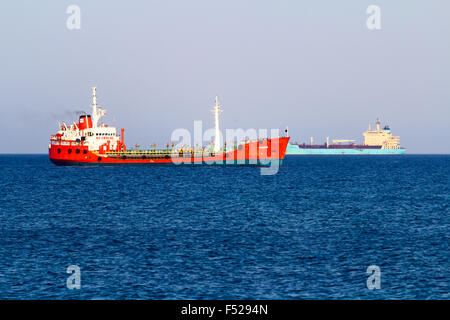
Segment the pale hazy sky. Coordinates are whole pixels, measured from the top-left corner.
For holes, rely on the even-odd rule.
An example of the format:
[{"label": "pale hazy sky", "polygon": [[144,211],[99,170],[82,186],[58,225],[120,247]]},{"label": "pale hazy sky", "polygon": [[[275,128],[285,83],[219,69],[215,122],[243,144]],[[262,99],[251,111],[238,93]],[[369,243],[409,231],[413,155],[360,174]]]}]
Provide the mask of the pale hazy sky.
[{"label": "pale hazy sky", "polygon": [[[401,143],[411,153],[450,153],[450,1],[311,0],[305,1],[247,1],[243,0],[203,1],[91,1],[82,0],[60,1],[9,1],[0,2],[0,109],[0,153],[46,153],[50,135],[57,131],[57,120],[75,120],[74,110],[90,110],[90,86],[97,85],[99,104],[108,110],[107,122],[125,128],[125,139],[128,145],[148,146],[154,142],[164,145],[175,128],[193,128],[193,120],[203,120],[205,128],[213,125],[212,108],[217,93],[224,109],[221,119],[222,128],[290,128],[291,140],[303,142],[313,135],[316,143],[323,143],[328,135],[331,139],[344,138],[362,140],[362,132],[379,117],[401,138]],[[371,3],[381,7],[381,30],[371,31],[366,28],[366,9]],[[81,8],[81,30],[68,30],[66,9],[72,3]]]}]

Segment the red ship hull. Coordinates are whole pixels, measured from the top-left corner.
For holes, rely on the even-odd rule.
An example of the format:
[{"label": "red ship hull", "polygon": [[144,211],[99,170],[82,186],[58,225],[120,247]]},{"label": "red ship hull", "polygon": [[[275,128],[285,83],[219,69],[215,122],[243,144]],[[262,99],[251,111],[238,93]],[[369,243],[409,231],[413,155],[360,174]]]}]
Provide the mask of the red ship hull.
[{"label": "red ship hull", "polygon": [[249,142],[241,145],[235,150],[218,154],[214,154],[210,152],[175,152],[170,150],[148,151],[95,152],[90,151],[86,145],[81,142],[58,140],[52,140],[49,149],[49,158],[55,165],[105,165],[109,166],[116,165],[197,165],[201,164],[208,165],[241,165],[270,166],[275,161],[281,162],[285,156],[289,137],[281,137],[279,138],[263,139],[259,141]]},{"label": "red ship hull", "polygon": [[[119,138],[115,128],[99,122],[100,118],[106,115],[106,111],[97,104],[96,87],[92,87],[92,114],[83,114],[79,116],[79,121],[70,125],[63,122],[58,132],[51,136],[49,148],[49,159],[57,165],[181,165],[194,165],[198,164],[215,165],[244,165],[271,166],[283,160],[286,153],[289,137],[269,138],[244,143],[238,146],[234,145],[231,151],[224,141],[224,151],[219,151],[218,146],[214,145],[214,141],[207,147],[196,146],[196,148],[186,147],[186,143],[182,148],[172,144],[172,149],[169,149],[169,143],[166,150],[128,151],[124,141],[124,129],[121,128]],[[218,117],[221,111],[217,96],[214,108],[216,137],[220,136]],[[136,148],[140,147],[136,143]]]}]

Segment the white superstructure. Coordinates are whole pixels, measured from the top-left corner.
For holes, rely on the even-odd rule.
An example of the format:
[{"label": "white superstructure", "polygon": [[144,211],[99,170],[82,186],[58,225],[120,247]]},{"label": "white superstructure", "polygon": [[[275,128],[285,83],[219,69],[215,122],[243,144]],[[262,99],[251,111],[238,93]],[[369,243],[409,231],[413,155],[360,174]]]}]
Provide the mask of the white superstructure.
[{"label": "white superstructure", "polygon": [[377,118],[376,126],[376,130],[372,130],[369,124],[369,130],[363,133],[364,139],[364,145],[369,146],[381,146],[382,149],[399,149],[401,148],[399,144],[400,136],[392,136],[389,126],[385,126],[382,130],[380,126],[380,122]]},{"label": "white superstructure", "polygon": [[115,150],[120,142],[120,137],[117,135],[115,127],[110,127],[103,123],[99,123],[99,120],[106,115],[106,111],[97,105],[96,87],[92,87],[92,115],[81,115],[79,118],[79,122],[68,126],[64,121],[58,132],[62,141],[75,141],[79,142],[83,141],[84,145],[88,146],[89,150],[99,150],[101,146],[106,144],[108,150]]}]

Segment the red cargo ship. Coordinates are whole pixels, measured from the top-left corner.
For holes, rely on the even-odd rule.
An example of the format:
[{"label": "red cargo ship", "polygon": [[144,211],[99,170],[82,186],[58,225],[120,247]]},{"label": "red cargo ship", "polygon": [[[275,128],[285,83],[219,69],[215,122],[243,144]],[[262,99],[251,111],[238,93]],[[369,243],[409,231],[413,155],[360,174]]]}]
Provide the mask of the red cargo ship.
[{"label": "red cargo ship", "polygon": [[[102,123],[98,123],[100,118],[105,115],[105,111],[97,105],[96,88],[92,87],[92,115],[80,115],[78,123],[67,126],[64,121],[57,134],[51,136],[49,148],[49,158],[55,165],[145,165],[168,164],[179,164],[240,165],[272,166],[275,161],[278,165],[284,159],[289,137],[266,138],[254,141],[247,141],[239,145],[234,145],[231,150],[225,146],[221,150],[217,144],[212,148],[188,148],[184,147],[170,148],[168,144],[166,149],[138,150],[128,151],[124,141],[124,129],[122,128],[119,137],[116,132],[116,128],[108,126]],[[218,115],[221,111],[217,99],[214,111],[216,123],[216,135],[219,130],[218,125]]]}]

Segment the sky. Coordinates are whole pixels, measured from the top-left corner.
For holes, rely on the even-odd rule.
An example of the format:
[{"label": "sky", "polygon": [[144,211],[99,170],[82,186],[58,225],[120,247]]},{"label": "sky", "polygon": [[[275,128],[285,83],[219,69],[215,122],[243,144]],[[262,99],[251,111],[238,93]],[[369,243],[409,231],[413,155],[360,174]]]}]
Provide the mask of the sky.
[{"label": "sky", "polygon": [[[99,0],[43,1],[8,1],[0,2],[0,153],[46,153],[50,136],[58,131],[58,121],[76,121],[78,110],[91,111],[91,86],[97,86],[98,103],[108,111],[104,122],[125,128],[125,140],[128,145],[140,144],[143,148],[152,144],[165,145],[174,130],[181,127],[192,131],[194,120],[202,120],[204,129],[214,126],[212,108],[217,94],[224,110],[220,119],[222,128],[284,129],[288,125],[292,141],[307,142],[313,135],[315,143],[323,143],[327,139],[355,139],[362,143],[362,132],[379,117],[383,124],[388,124],[408,153],[450,153],[450,34],[450,1],[320,0],[298,1],[198,0],[180,1],[103,1]],[[380,30],[368,30],[366,23],[369,16],[365,11],[369,5],[377,5],[380,9]],[[80,29],[67,29],[68,5],[77,5],[80,9]]]}]

